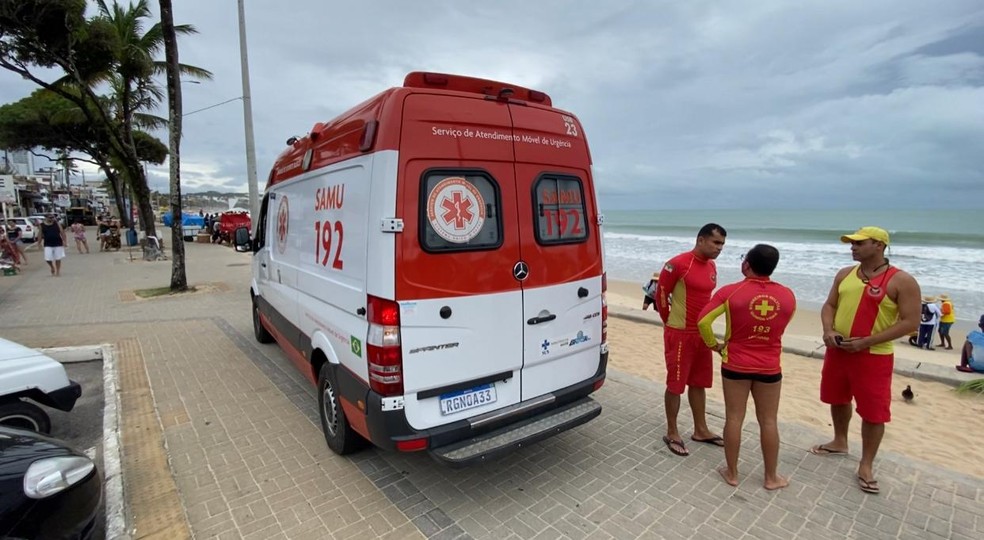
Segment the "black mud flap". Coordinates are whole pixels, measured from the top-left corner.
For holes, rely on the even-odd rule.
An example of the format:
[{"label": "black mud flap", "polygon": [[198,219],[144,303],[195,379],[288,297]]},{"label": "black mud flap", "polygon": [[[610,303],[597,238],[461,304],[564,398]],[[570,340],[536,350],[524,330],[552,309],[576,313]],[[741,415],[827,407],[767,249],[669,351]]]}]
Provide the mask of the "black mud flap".
[{"label": "black mud flap", "polygon": [[482,435],[442,447],[431,449],[429,452],[433,458],[440,462],[455,468],[479,463],[547,438],[572,428],[583,424],[600,415],[602,408],[600,404],[589,397],[585,398]]}]

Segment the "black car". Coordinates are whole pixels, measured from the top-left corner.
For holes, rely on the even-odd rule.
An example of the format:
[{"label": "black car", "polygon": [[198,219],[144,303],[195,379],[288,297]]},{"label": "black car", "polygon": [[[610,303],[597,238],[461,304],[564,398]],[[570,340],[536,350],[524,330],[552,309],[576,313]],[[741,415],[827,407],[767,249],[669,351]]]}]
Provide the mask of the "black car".
[{"label": "black car", "polygon": [[101,476],[92,460],[66,446],[60,441],[32,432],[0,426],[0,538],[54,539],[59,538],[90,538],[95,527],[102,495],[102,483]]}]

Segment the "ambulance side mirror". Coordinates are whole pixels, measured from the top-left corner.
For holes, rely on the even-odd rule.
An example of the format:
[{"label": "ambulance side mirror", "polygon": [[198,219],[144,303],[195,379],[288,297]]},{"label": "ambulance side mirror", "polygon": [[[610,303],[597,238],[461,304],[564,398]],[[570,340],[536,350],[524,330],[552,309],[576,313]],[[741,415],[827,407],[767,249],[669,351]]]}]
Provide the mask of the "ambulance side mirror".
[{"label": "ambulance side mirror", "polygon": [[252,242],[250,238],[250,233],[248,227],[238,227],[234,233],[234,244],[236,251],[241,252],[252,251],[253,249]]}]

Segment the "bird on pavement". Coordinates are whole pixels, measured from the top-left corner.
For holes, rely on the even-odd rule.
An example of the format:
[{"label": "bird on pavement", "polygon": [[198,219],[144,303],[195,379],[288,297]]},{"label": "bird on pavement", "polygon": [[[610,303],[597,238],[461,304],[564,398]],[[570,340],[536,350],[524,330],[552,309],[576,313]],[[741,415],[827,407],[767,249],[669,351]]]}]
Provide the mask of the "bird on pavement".
[{"label": "bird on pavement", "polygon": [[911,402],[914,398],[914,394],[912,390],[911,389],[910,385],[907,385],[905,389],[902,391],[902,395],[903,399],[907,402]]}]

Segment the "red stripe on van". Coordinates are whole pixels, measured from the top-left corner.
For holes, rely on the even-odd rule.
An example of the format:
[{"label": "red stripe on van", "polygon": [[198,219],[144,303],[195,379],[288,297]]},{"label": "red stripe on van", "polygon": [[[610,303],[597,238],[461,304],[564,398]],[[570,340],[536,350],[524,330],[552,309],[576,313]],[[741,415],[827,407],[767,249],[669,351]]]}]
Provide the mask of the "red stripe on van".
[{"label": "red stripe on van", "polygon": [[356,405],[343,397],[339,396],[339,400],[341,404],[346,419],[353,430],[367,440],[372,440],[369,433],[366,416],[364,412],[359,409]]},{"label": "red stripe on van", "polygon": [[259,314],[261,323],[274,337],[277,343],[286,354],[288,358],[312,384],[317,385],[317,380],[311,368],[311,364],[301,351],[297,350],[289,340],[281,333],[262,312]]}]

